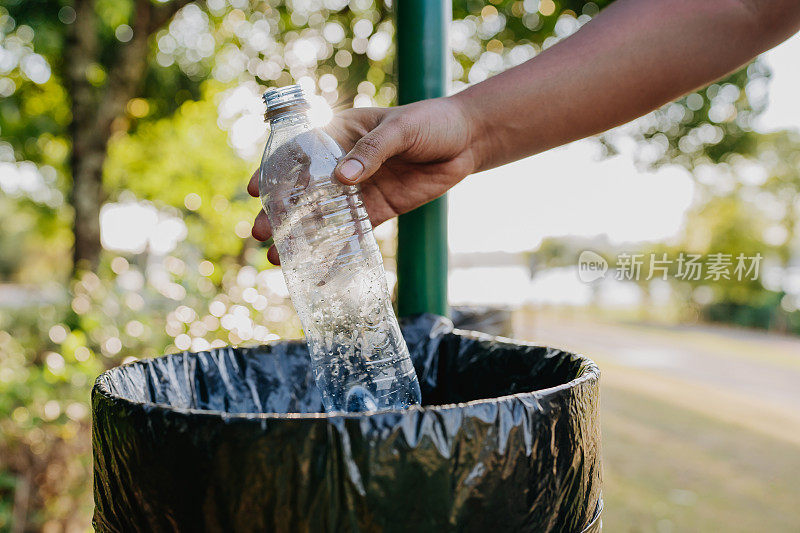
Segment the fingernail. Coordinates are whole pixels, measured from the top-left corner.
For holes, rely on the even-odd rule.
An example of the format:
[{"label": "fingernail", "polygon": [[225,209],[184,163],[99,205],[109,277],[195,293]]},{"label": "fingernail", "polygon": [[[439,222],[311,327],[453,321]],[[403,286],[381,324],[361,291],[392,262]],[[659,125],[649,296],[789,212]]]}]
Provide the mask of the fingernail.
[{"label": "fingernail", "polygon": [[267,254],[267,258],[270,263],[276,266],[280,265],[280,259],[276,249],[274,247],[270,247],[268,250]]},{"label": "fingernail", "polygon": [[346,181],[355,182],[358,177],[364,169],[364,167],[361,162],[355,159],[349,159],[342,163],[339,169],[341,174]]}]

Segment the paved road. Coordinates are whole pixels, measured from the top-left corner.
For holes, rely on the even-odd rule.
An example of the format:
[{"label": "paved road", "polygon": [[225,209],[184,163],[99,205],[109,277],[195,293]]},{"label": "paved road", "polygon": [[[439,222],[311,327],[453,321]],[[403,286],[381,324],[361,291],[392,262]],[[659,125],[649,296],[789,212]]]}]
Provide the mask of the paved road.
[{"label": "paved road", "polygon": [[670,326],[612,322],[538,311],[518,313],[515,323],[515,336],[542,344],[557,346],[584,353],[597,361],[603,371],[603,385],[637,390],[700,411],[734,422],[739,418],[752,429],[776,436],[789,436],[789,440],[800,444],[800,339],[786,336],[732,328],[707,326]]}]

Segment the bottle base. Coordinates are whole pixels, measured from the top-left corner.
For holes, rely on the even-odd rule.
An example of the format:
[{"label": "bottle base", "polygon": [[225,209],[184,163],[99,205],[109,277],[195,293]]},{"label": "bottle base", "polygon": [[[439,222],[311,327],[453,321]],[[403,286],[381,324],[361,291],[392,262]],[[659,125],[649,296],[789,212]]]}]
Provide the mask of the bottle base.
[{"label": "bottle base", "polygon": [[348,412],[356,412],[373,411],[378,410],[377,403],[372,394],[367,389],[357,384],[348,391],[345,401],[345,410]]}]

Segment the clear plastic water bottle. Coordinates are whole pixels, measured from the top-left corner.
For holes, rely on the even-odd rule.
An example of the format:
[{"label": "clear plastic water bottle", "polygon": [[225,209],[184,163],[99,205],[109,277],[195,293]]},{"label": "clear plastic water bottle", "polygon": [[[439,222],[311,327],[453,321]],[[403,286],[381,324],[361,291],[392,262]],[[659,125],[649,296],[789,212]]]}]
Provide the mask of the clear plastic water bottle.
[{"label": "clear plastic water bottle", "polygon": [[404,408],[420,403],[421,397],[418,381],[392,307],[380,253],[358,187],[342,185],[332,174],[343,151],[324,131],[312,127],[306,113],[310,105],[298,85],[267,90],[263,97],[267,107],[265,118],[270,124],[270,134],[260,168],[260,196],[269,220],[291,298],[304,328],[316,380],[327,411],[363,411]]}]

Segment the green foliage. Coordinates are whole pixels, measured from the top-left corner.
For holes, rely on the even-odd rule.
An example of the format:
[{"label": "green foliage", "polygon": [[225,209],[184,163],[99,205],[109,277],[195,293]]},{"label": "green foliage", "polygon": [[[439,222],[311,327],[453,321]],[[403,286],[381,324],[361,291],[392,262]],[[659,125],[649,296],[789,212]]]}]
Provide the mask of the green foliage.
[{"label": "green foliage", "polygon": [[[729,322],[745,326],[799,332],[800,304],[796,296],[787,295],[791,263],[798,246],[798,218],[800,207],[796,201],[800,188],[800,134],[784,131],[755,136],[756,148],[747,156],[737,154],[729,155],[716,165],[704,164],[696,169],[700,187],[700,199],[687,217],[686,228],[680,246],[683,250],[705,254],[721,252],[735,256],[741,253],[751,256],[759,252],[764,258],[759,280],[719,280],[711,284],[700,282],[689,283],[689,288],[678,288],[679,293],[702,295],[701,313],[710,320]],[[768,283],[764,282],[767,268],[772,272]]]},{"label": "green foliage", "polygon": [[766,86],[770,73],[761,62],[755,61],[746,67],[707,87],[666,105],[643,118],[601,136],[601,141],[608,153],[618,152],[621,144],[632,139],[636,141],[634,155],[643,166],[656,167],[667,164],[678,164],[692,170],[701,165],[721,163],[734,154],[751,155],[757,153],[760,135],[752,129],[754,120],[766,104]]},{"label": "green foliage", "polygon": [[8,195],[0,193],[0,226],[2,230],[0,241],[0,280],[22,283],[40,283],[44,281],[56,279],[65,279],[69,272],[69,264],[63,261],[68,256],[72,238],[68,228],[68,213],[45,204],[40,203],[22,195]]},{"label": "green foliage", "polygon": [[[63,135],[70,119],[67,92],[57,75],[43,74],[33,82],[29,75],[36,70],[32,66],[24,69],[22,65],[36,64],[37,59],[44,58],[41,54],[58,49],[60,43],[46,37],[49,33],[56,41],[60,41],[50,23],[42,20],[43,14],[36,9],[31,9],[34,26],[23,24],[10,15],[8,8],[0,7],[0,44],[9,54],[7,60],[12,68],[0,74],[4,76],[0,102],[0,134],[5,142],[10,143],[15,151],[15,160],[30,160],[40,164],[63,165],[65,153],[47,145],[52,139]],[[40,27],[43,31],[34,32],[33,27]]]},{"label": "green foliage", "polygon": [[[87,272],[66,291],[29,290],[19,307],[0,314],[0,425],[0,528],[8,527],[15,500],[15,491],[25,490],[26,509],[17,509],[33,528],[48,521],[85,529],[91,509],[91,468],[89,438],[89,392],[95,377],[103,370],[134,359],[187,349],[200,350],[228,344],[252,343],[299,336],[299,323],[281,288],[281,273],[276,269],[257,270],[253,267],[196,262],[196,249],[188,244],[161,261],[136,255],[129,260],[116,255],[96,273]],[[179,258],[187,253],[191,263]]]},{"label": "green foliage", "polygon": [[247,236],[256,210],[254,201],[244,193],[243,187],[256,165],[238,157],[228,142],[228,133],[218,127],[217,103],[223,95],[217,84],[209,82],[200,101],[186,101],[172,116],[143,124],[131,135],[121,135],[110,143],[108,160],[106,166],[106,183],[111,191],[132,191],[137,198],[153,201],[159,206],[169,206],[184,211],[183,219],[189,230],[189,242],[203,251],[205,256],[213,260],[238,254],[242,250],[243,236]]}]

